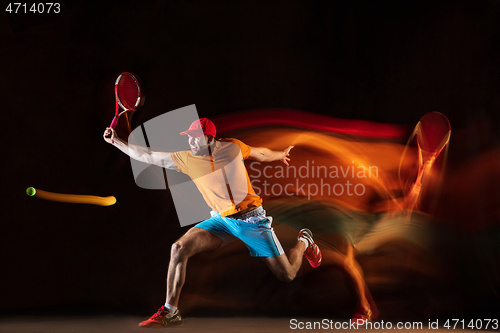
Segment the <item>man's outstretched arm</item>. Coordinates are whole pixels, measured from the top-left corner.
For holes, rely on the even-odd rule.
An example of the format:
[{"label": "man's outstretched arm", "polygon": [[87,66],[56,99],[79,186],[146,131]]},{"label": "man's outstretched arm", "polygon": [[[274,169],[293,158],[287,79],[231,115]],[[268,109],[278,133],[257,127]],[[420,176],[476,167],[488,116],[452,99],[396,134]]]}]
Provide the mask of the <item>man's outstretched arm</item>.
[{"label": "man's outstretched arm", "polygon": [[295,146],[290,146],[282,151],[274,151],[267,148],[261,147],[250,147],[251,151],[249,157],[256,160],[260,162],[264,162],[281,161],[288,166],[290,160],[289,156],[290,150]]},{"label": "man's outstretched arm", "polygon": [[177,170],[177,167],[173,161],[171,157],[169,152],[158,152],[152,151],[148,148],[135,145],[127,143],[117,136],[115,130],[109,127],[105,131],[103,136],[105,141],[110,144],[111,144],[132,158],[141,162],[152,164],[169,169],[173,170]]}]

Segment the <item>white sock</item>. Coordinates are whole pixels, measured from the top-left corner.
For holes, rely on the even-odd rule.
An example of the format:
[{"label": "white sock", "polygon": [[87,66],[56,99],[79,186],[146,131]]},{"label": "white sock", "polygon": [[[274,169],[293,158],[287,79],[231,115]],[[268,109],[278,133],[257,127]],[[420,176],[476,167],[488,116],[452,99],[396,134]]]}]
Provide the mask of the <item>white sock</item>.
[{"label": "white sock", "polygon": [[178,307],[173,306],[167,303],[165,303],[164,306],[169,310],[169,314],[173,315],[178,308]]},{"label": "white sock", "polygon": [[300,237],[299,240],[305,243],[306,247],[306,250],[309,246],[309,242],[306,238]]}]

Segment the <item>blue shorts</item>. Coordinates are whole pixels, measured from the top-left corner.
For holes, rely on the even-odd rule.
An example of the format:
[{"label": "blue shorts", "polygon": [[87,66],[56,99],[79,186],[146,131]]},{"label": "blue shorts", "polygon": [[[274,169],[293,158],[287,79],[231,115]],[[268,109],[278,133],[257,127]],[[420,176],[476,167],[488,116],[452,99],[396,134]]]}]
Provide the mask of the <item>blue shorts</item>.
[{"label": "blue shorts", "polygon": [[201,228],[210,232],[223,240],[223,244],[233,241],[237,238],[244,242],[249,250],[252,257],[273,257],[278,256],[284,253],[282,247],[271,226],[272,221],[272,217],[263,216],[260,218],[252,218],[250,223],[245,221],[226,217],[222,217],[219,213],[211,212],[212,217],[202,222],[198,223],[195,227]]}]

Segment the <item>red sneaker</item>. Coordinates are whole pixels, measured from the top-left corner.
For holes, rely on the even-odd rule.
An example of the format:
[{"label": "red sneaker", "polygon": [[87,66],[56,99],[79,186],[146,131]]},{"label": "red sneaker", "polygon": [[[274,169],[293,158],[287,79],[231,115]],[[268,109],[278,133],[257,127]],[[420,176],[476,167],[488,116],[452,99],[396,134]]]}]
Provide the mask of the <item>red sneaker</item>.
[{"label": "red sneaker", "polygon": [[354,323],[358,325],[363,325],[370,321],[372,316],[372,312],[370,308],[366,309],[361,307],[358,307],[355,314],[351,320],[351,323]]},{"label": "red sneaker", "polygon": [[163,327],[177,325],[182,325],[182,319],[179,310],[176,310],[174,314],[170,314],[168,309],[164,306],[161,306],[156,313],[147,320],[142,322],[137,326],[142,327]]},{"label": "red sneaker", "polygon": [[301,230],[300,231],[298,237],[299,241],[302,238],[306,239],[309,243],[309,245],[306,249],[304,253],[305,256],[308,261],[313,268],[320,266],[322,259],[321,251],[320,251],[319,247],[314,241],[312,236],[312,232],[309,229],[305,228]]}]

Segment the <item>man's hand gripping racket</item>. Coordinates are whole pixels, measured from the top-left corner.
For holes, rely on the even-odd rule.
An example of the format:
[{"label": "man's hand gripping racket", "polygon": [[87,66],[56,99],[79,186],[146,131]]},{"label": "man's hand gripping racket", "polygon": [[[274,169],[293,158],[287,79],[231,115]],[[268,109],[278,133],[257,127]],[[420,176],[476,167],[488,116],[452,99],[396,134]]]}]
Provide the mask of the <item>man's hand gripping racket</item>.
[{"label": "man's hand gripping racket", "polygon": [[124,72],[117,79],[115,83],[115,94],[116,106],[115,115],[111,123],[110,127],[107,128],[104,135],[105,140],[109,143],[113,143],[114,133],[115,128],[121,115],[129,111],[136,111],[140,106],[142,94],[138,79],[132,73]]}]

